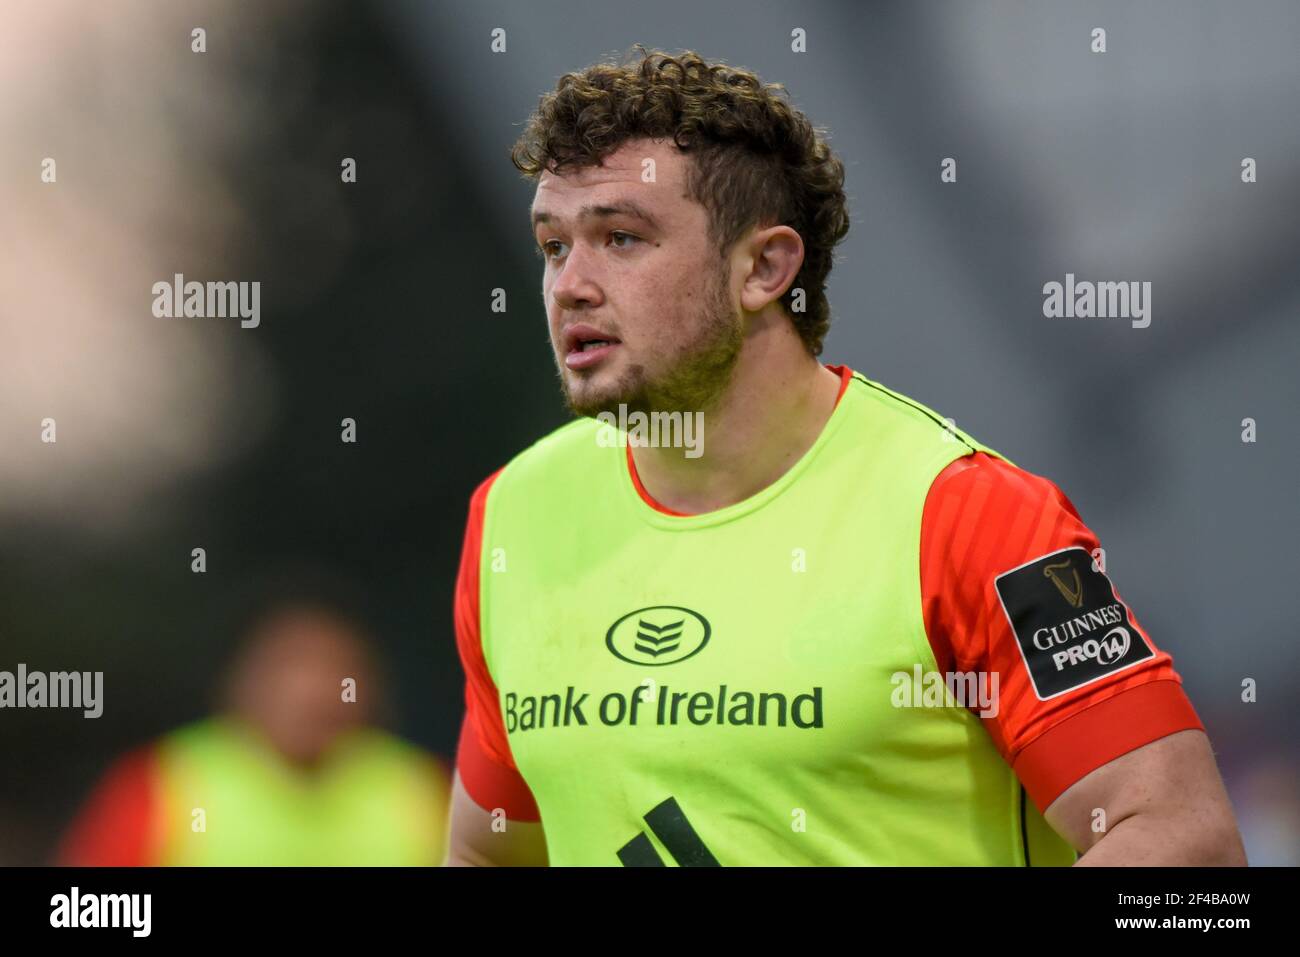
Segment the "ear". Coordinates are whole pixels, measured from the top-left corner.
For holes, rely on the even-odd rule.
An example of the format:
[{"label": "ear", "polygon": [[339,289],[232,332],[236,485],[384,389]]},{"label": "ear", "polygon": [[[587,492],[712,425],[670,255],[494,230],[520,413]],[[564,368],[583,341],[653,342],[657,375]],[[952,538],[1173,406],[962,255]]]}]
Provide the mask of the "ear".
[{"label": "ear", "polygon": [[746,260],[750,267],[741,289],[741,305],[747,311],[756,312],[783,296],[797,276],[804,260],[804,247],[800,235],[789,226],[777,225],[755,232],[748,241]]}]

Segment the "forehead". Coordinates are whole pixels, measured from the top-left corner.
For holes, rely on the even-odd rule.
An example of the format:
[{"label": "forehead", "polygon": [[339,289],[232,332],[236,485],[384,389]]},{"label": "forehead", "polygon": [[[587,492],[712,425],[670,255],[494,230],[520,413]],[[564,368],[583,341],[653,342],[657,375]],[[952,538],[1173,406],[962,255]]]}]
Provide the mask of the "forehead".
[{"label": "forehead", "polygon": [[[630,200],[661,219],[671,219],[674,208],[691,204],[686,187],[686,157],[676,146],[665,140],[638,139],[627,142],[604,158],[600,166],[567,170],[560,174],[545,170],[539,178],[532,208],[533,216],[543,212],[553,220],[570,218],[581,207],[596,201]],[[653,170],[653,179],[646,171]]]}]

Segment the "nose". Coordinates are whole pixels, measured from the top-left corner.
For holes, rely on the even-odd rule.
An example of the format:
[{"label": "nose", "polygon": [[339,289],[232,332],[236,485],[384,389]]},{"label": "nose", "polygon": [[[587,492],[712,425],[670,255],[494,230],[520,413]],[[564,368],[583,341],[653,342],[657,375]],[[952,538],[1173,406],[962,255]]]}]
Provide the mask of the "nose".
[{"label": "nose", "polygon": [[556,304],[563,309],[576,309],[585,306],[599,306],[603,301],[603,295],[594,275],[594,253],[581,244],[575,244],[566,256],[551,285],[551,294]]}]

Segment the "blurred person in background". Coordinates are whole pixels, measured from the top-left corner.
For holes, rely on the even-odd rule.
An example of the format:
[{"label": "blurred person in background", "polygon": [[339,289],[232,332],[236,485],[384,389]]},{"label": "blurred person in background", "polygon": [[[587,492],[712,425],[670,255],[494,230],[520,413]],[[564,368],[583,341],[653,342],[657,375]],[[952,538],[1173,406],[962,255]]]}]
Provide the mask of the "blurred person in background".
[{"label": "blurred person in background", "polygon": [[376,669],[361,623],[333,600],[280,593],[258,603],[240,631],[240,642],[221,690],[222,705],[216,714],[181,727],[118,759],[107,771],[66,832],[57,851],[57,864],[72,866],[202,866],[437,865],[445,853],[450,776],[443,761],[371,725],[378,688]]}]

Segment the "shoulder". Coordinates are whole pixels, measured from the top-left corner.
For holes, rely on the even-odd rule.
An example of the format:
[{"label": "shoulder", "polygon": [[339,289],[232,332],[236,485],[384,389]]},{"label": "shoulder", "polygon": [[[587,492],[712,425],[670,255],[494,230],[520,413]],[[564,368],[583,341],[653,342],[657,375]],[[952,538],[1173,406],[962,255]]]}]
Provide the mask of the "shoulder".
[{"label": "shoulder", "polygon": [[375,725],[366,725],[352,730],[346,741],[346,748],[369,762],[414,773],[437,780],[445,779],[446,764],[440,758],[406,738]]},{"label": "shoulder", "polygon": [[1099,546],[1095,533],[1083,522],[1073,503],[1054,482],[980,450],[955,459],[937,473],[927,493],[922,517],[921,562],[923,585],[928,589],[953,589],[967,594],[970,602],[982,601],[981,591],[994,577],[1054,551],[1078,547],[1090,552]]},{"label": "shoulder", "polygon": [[556,429],[517,454],[499,470],[483,482],[475,493],[486,501],[490,488],[533,483],[555,479],[567,473],[589,469],[602,451],[607,451],[598,441],[598,431],[605,427],[599,421],[589,418],[578,418]]},{"label": "shoulder", "polygon": [[963,660],[985,653],[992,639],[990,628],[1003,637],[1001,618],[991,612],[1003,606],[999,581],[1035,562],[1063,552],[1077,564],[1081,556],[1090,562],[1100,546],[1096,534],[1083,522],[1073,504],[1052,481],[985,452],[976,452],[954,459],[936,475],[927,494],[922,517],[920,551],[921,584],[927,631],[941,661],[946,651],[937,645],[946,643]]},{"label": "shoulder", "polygon": [[953,460],[936,475],[929,490],[926,507],[927,514],[936,521],[946,518],[953,522],[992,524],[1006,523],[1019,516],[1023,521],[1030,512],[1063,512],[1078,520],[1078,511],[1068,497],[1052,480],[1024,469],[997,455],[982,450],[966,454]]},{"label": "shoulder", "polygon": [[588,447],[594,443],[594,437],[603,424],[593,418],[582,417],[573,420],[553,430],[516,455],[504,468],[516,469],[536,468],[559,457],[571,454],[577,449]]},{"label": "shoulder", "polygon": [[884,432],[919,449],[931,451],[941,459],[981,452],[1001,458],[1001,454],[985,445],[960,427],[952,417],[946,417],[918,400],[893,389],[855,370],[851,373],[848,394],[853,396],[860,417],[871,424],[874,433]]},{"label": "shoulder", "polygon": [[558,460],[566,458],[574,449],[594,444],[594,434],[601,424],[592,419],[577,419],[555,429],[512,457],[506,464],[480,480],[470,496],[471,517],[481,518],[489,496],[498,479],[508,472],[512,476],[533,474],[544,472]]},{"label": "shoulder", "polygon": [[158,741],[152,741],[136,746],[113,760],[103,774],[101,779],[110,789],[121,790],[133,790],[146,787],[151,784],[156,769],[158,757]]},{"label": "shoulder", "polygon": [[228,719],[222,715],[216,714],[192,720],[181,724],[164,733],[156,742],[156,750],[168,753],[218,742],[227,743],[235,737],[235,731]]},{"label": "shoulder", "polygon": [[152,840],[159,809],[156,741],[137,747],[114,760],[101,775],[63,835],[55,852],[56,863],[63,866],[136,866],[158,864]]}]

